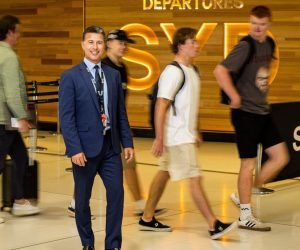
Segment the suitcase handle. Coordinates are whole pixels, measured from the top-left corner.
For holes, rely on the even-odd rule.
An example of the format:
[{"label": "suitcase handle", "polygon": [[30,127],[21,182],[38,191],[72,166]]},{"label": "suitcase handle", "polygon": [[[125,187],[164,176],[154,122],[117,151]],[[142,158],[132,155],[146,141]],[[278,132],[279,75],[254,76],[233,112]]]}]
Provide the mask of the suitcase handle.
[{"label": "suitcase handle", "polygon": [[29,131],[29,164],[27,165],[32,166],[33,166],[36,158],[37,139],[37,129],[35,128],[31,128]]}]

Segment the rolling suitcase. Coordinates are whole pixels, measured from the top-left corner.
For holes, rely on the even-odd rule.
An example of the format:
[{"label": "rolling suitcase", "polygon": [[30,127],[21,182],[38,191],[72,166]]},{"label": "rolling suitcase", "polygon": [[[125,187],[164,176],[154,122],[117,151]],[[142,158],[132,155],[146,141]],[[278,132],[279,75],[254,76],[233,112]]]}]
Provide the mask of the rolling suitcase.
[{"label": "rolling suitcase", "polygon": [[[34,160],[35,156],[36,134],[36,129],[30,129],[29,134],[30,141],[29,154],[29,162],[27,167],[25,171],[24,178],[23,188],[24,192],[24,198],[38,200],[38,161]],[[4,170],[3,168],[2,185],[2,211],[10,211],[13,204],[13,181],[14,161],[10,160],[6,160]]]}]

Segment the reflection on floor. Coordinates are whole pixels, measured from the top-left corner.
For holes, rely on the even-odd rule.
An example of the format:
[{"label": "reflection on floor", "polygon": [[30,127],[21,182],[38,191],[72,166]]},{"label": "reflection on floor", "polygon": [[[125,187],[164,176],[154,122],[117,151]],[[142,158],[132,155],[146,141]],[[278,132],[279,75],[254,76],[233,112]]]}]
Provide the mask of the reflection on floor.
[{"label": "reflection on floor", "polygon": [[[123,228],[123,250],[194,250],[198,249],[207,250],[269,250],[300,249],[300,181],[296,179],[269,184],[268,187],[275,190],[274,194],[253,196],[253,207],[260,219],[272,225],[272,232],[257,232],[237,229],[222,240],[215,241],[209,240],[206,222],[194,205],[188,191],[188,184],[183,181],[168,184],[159,206],[167,208],[168,212],[158,217],[162,222],[173,226],[175,231],[168,233],[138,232],[137,225],[138,218],[133,215],[133,206],[130,195],[125,186],[125,202]],[[65,169],[71,167],[69,159],[64,156],[64,144],[60,135],[51,134],[47,132],[39,132],[46,137],[38,139],[38,145],[48,149],[35,155],[40,163],[40,196],[39,205],[43,211],[41,215],[21,218],[14,217],[6,212],[0,212],[0,217],[5,217],[7,221],[0,225],[0,250],[16,249],[49,250],[71,250],[82,249],[73,218],[68,217],[66,209],[72,195],[73,185],[72,174]],[[227,197],[236,190],[236,182],[239,165],[236,152],[235,145],[230,143],[221,143],[205,142],[199,150],[199,157],[203,171],[205,188],[213,209],[217,216],[225,221],[232,221],[238,218],[238,210]],[[151,139],[135,138],[136,156],[138,164],[138,170],[145,197],[152,178],[156,172],[157,159],[150,155]],[[105,193],[100,178],[96,178],[91,203],[92,211],[98,218],[92,222],[96,240],[96,249],[103,249],[105,217]]]}]

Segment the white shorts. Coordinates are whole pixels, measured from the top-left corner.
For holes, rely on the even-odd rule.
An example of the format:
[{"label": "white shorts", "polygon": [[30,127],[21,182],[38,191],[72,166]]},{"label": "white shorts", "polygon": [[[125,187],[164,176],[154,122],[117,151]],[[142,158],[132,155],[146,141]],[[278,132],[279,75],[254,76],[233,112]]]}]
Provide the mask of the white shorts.
[{"label": "white shorts", "polygon": [[183,144],[175,146],[164,147],[164,151],[163,155],[160,159],[159,169],[163,171],[168,171],[172,181],[176,181],[189,178],[200,176],[201,172],[198,164],[197,155],[197,149],[194,143],[188,144]]}]

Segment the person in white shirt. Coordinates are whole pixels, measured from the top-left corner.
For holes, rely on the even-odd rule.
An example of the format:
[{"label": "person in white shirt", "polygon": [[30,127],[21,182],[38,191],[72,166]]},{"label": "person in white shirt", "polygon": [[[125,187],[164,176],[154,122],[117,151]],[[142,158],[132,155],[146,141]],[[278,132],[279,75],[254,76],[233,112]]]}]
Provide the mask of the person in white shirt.
[{"label": "person in white shirt", "polygon": [[[200,80],[199,75],[192,63],[199,49],[199,44],[196,39],[197,30],[190,28],[181,28],[176,31],[173,39],[172,50],[175,55],[174,61],[178,63],[183,70],[184,75],[180,69],[173,65],[168,65],[162,73],[159,80],[157,99],[155,109],[155,138],[152,149],[154,156],[161,157],[159,171],[153,179],[143,216],[140,219],[139,224],[140,230],[151,231],[161,231],[168,232],[172,231],[170,226],[164,225],[155,219],[154,214],[155,209],[162,195],[168,180],[176,181],[186,179],[190,182],[190,191],[195,203],[207,221],[209,228],[209,232],[212,239],[218,239],[228,232],[235,228],[236,223],[229,224],[220,222],[215,216],[212,211],[202,186],[202,180],[200,171],[197,160],[197,147],[202,141],[201,135],[198,129],[198,108],[200,96]],[[184,84],[182,88],[180,87],[184,77]]]}]

